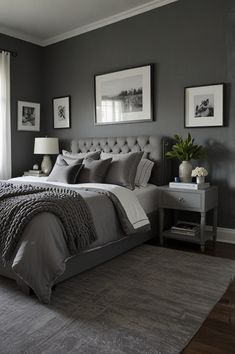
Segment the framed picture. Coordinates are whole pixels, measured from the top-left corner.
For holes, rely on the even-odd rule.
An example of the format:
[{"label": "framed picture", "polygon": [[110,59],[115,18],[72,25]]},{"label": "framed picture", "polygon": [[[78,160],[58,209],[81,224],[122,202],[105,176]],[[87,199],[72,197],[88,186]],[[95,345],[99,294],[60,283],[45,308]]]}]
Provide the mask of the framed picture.
[{"label": "framed picture", "polygon": [[71,97],[69,96],[63,96],[65,97],[61,97],[53,98],[53,127],[56,129],[61,129],[70,128],[71,126]]},{"label": "framed picture", "polygon": [[22,101],[18,101],[17,114],[17,130],[22,131],[40,131],[40,105],[39,103],[35,103]]},{"label": "framed picture", "polygon": [[95,76],[95,103],[96,109],[95,124],[99,125],[110,124],[152,121],[152,65],[143,66]]},{"label": "framed picture", "polygon": [[193,87],[189,87],[185,88],[185,128],[202,127],[219,127],[223,126],[223,111],[224,88],[224,84],[215,84],[213,85],[201,86]]}]

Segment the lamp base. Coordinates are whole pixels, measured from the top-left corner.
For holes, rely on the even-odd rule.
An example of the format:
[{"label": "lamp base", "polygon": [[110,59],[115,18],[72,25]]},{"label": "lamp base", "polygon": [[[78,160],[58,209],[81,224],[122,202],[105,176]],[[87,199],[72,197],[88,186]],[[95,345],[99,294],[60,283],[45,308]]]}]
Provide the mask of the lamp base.
[{"label": "lamp base", "polygon": [[41,165],[41,170],[42,170],[44,174],[49,175],[52,169],[52,163],[51,159],[49,155],[44,155],[43,158]]}]

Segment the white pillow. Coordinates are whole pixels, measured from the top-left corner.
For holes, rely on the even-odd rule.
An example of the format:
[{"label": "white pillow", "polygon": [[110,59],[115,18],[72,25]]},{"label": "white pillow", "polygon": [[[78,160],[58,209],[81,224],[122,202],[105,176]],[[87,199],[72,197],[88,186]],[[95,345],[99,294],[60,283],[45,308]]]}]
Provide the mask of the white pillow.
[{"label": "white pillow", "polygon": [[143,158],[142,160],[141,158],[139,165],[138,164],[135,180],[135,185],[139,187],[146,187],[150,178],[153,166],[154,166],[154,162],[151,161]]},{"label": "white pillow", "polygon": [[129,156],[130,156],[131,153],[107,153],[101,152],[100,159],[105,160],[109,158],[112,158],[113,161],[117,161],[125,158]]},{"label": "white pillow", "polygon": [[64,150],[62,150],[62,155],[64,156],[72,159],[91,158],[94,160],[99,160],[100,158],[101,151],[95,151],[84,153],[74,153]]}]

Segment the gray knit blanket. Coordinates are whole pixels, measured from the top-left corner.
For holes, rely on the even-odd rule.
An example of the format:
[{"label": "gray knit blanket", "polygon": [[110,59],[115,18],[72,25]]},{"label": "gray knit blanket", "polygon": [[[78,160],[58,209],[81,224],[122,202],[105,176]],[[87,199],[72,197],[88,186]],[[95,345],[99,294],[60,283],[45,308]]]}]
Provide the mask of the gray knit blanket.
[{"label": "gray knit blanket", "polygon": [[12,263],[13,257],[15,253],[17,245],[25,228],[35,215],[42,212],[49,212],[54,214],[62,221],[66,235],[66,241],[69,251],[73,255],[79,253],[97,239],[92,217],[85,201],[79,193],[71,190],[61,188],[51,187],[47,188],[28,185],[15,185],[8,183],[0,182],[0,258],[3,264]]}]

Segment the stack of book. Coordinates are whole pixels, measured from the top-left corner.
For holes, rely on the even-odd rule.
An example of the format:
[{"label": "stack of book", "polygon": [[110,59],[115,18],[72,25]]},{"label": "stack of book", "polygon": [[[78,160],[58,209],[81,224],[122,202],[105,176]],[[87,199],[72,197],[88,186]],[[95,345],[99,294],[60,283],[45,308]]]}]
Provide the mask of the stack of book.
[{"label": "stack of book", "polygon": [[170,188],[187,189],[198,190],[202,189],[206,189],[210,187],[210,183],[201,183],[199,184],[195,183],[191,183],[175,182],[170,182],[169,185]]},{"label": "stack of book", "polygon": [[200,228],[198,224],[186,222],[180,222],[173,226],[171,228],[171,232],[173,233],[185,235],[194,237],[200,234]]},{"label": "stack of book", "polygon": [[46,175],[41,171],[43,170],[30,170],[26,172],[24,172],[24,176],[30,176],[41,177]]}]

